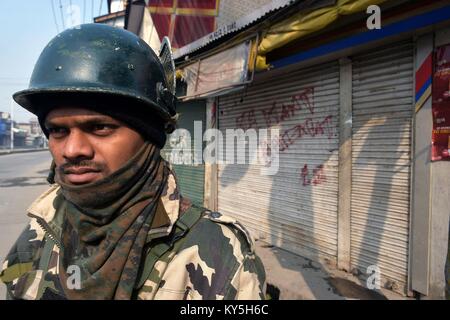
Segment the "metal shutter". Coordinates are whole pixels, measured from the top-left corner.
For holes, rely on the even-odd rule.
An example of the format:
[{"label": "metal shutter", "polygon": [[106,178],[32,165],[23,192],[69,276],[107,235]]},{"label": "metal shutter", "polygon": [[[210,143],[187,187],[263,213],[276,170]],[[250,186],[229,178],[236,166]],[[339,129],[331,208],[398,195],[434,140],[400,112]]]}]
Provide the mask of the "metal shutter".
[{"label": "metal shutter", "polygon": [[[177,177],[180,189],[182,195],[190,199],[194,203],[203,207],[204,191],[204,164],[183,165],[173,164],[173,168]],[[202,125],[202,135],[205,130],[206,108],[205,101],[190,101],[177,104],[177,111],[179,114],[179,119],[177,127],[188,130],[191,136],[192,150],[192,154],[194,154],[194,121],[201,121]],[[170,140],[170,134],[162,152],[163,158],[170,159],[168,155],[171,151]]]},{"label": "metal shutter", "polygon": [[396,291],[404,292],[407,286],[410,189],[411,122],[413,114],[413,45],[409,42],[402,42],[353,58],[353,115],[352,160],[351,235],[351,266],[366,275],[368,265],[376,265],[380,268],[382,284]]},{"label": "metal shutter", "polygon": [[[258,237],[269,243],[315,260],[327,260],[335,264],[337,252],[337,208],[338,186],[338,147],[339,69],[337,61],[306,69],[293,71],[271,79],[254,83],[244,91],[219,98],[219,128],[225,136],[225,129],[236,129],[241,123],[238,119],[246,119],[250,114],[255,117],[250,122],[253,128],[280,128],[280,137],[288,130],[292,133],[291,140],[287,139],[289,147],[280,153],[279,172],[273,176],[262,176],[257,165],[242,165],[232,164],[219,166],[218,199],[218,208],[223,213],[237,218]],[[300,110],[290,113],[277,113],[279,124],[266,121],[265,116],[273,106],[277,111],[290,106],[294,100],[306,93],[306,98],[299,99]]]},{"label": "metal shutter", "polygon": [[175,165],[173,166],[180,188],[181,194],[185,197],[189,198],[193,203],[203,207],[204,193],[204,165],[194,165],[190,166],[184,165]]}]

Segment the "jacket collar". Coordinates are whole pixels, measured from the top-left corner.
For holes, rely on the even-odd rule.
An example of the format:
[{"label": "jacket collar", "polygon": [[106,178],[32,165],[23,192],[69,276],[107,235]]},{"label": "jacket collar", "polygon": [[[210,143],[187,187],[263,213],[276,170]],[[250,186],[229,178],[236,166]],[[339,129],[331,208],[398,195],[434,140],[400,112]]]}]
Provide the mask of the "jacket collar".
[{"label": "jacket collar", "polygon": [[[180,214],[180,199],[174,175],[170,174],[168,178],[167,189],[160,198],[158,203],[157,210],[147,237],[147,242],[153,239],[169,235]],[[35,200],[28,209],[28,215],[33,218],[37,218],[41,219],[45,222],[59,235],[63,219],[61,215],[65,210],[59,210],[64,205],[65,199],[60,194],[61,187],[57,184],[53,184],[52,186]]]}]

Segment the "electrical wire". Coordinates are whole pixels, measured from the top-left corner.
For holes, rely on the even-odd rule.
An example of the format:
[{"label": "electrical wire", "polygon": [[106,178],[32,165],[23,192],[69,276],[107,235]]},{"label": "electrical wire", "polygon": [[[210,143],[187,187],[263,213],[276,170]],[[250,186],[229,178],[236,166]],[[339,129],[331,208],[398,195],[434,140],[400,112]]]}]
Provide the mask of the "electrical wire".
[{"label": "electrical wire", "polygon": [[54,8],[54,4],[53,0],[50,0],[52,9],[53,17],[57,32],[58,34],[59,32],[59,27],[57,21],[55,12]]},{"label": "electrical wire", "polygon": [[65,26],[64,21],[63,11],[62,9],[63,7],[61,3],[61,0],[59,0],[59,6],[61,17],[63,28],[63,30],[65,30]]},{"label": "electrical wire", "polygon": [[72,0],[69,0],[70,16],[70,27],[73,27],[73,13]]}]

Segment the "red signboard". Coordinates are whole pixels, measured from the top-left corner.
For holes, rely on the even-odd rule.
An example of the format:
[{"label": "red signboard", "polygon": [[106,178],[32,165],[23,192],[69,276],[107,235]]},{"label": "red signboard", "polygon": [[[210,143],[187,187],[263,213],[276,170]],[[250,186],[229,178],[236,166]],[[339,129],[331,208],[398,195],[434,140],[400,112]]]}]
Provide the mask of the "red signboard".
[{"label": "red signboard", "polygon": [[443,160],[450,161],[450,79],[450,44],[444,46],[438,47],[435,53],[435,62],[432,89],[432,95],[433,99],[432,106],[433,123],[432,144],[432,161],[436,161]]},{"label": "red signboard", "polygon": [[169,37],[174,48],[180,48],[190,43],[215,30],[215,18],[218,13],[219,0],[149,0],[149,9],[158,34],[161,40],[165,36]]}]

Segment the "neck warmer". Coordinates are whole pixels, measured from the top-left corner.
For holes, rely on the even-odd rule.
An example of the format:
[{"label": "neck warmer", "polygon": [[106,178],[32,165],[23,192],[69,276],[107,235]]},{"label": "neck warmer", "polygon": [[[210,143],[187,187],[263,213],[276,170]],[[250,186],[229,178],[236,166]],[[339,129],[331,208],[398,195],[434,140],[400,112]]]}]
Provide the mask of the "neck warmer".
[{"label": "neck warmer", "polygon": [[166,184],[170,170],[166,162],[162,159],[158,148],[149,143],[145,143],[135,156],[122,167],[107,177],[86,185],[70,185],[63,182],[57,169],[55,179],[61,187],[62,193],[67,202],[64,224],[62,228],[59,277],[67,299],[132,299],[133,288],[137,278],[146,238],[156,211],[158,201]]}]

